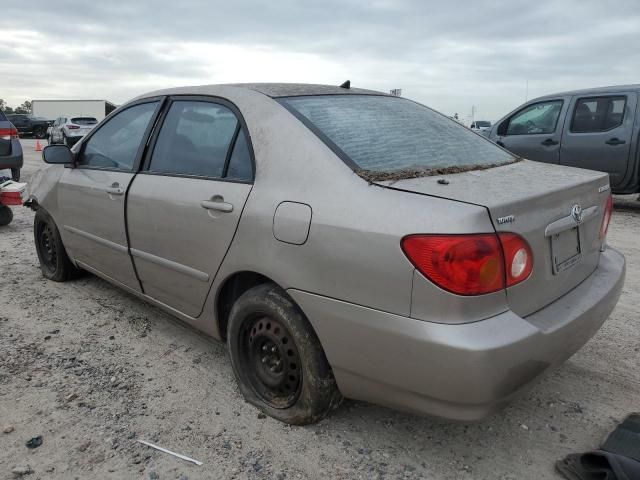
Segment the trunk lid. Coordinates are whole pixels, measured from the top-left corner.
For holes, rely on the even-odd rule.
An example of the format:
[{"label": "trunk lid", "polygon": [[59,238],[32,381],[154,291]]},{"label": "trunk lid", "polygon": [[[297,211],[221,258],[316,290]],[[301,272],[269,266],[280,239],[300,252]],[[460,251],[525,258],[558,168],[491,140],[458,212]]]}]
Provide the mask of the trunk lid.
[{"label": "trunk lid", "polygon": [[[375,183],[385,187],[479,205],[487,208],[496,231],[517,233],[527,240],[533,252],[533,272],[527,280],[507,289],[508,307],[521,316],[529,315],[551,303],[575,287],[591,274],[597,267],[602,243],[599,234],[609,190],[609,178],[605,173],[523,160],[510,165],[461,173]],[[582,221],[577,223],[571,213],[575,205],[579,205],[582,213]]]}]

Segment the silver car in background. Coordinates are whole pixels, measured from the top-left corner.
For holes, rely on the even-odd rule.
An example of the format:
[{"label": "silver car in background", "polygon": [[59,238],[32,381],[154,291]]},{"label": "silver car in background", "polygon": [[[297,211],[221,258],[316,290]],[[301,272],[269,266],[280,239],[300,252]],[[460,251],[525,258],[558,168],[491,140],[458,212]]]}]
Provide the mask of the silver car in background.
[{"label": "silver car in background", "polygon": [[52,165],[34,177],[29,205],[36,210],[34,236],[42,272],[46,278],[63,282],[86,270],[163,309],[217,339],[226,340],[239,388],[248,401],[273,417],[292,424],[313,423],[328,413],[344,396],[414,412],[462,420],[475,420],[490,414],[554,366],[561,364],[595,334],[617,303],[625,278],[625,257],[605,244],[612,205],[607,174],[519,159],[461,125],[416,102],[372,91],[319,85],[247,84],[176,88],[148,93],[119,108],[70,150],[59,145],[45,147],[43,158]]},{"label": "silver car in background", "polygon": [[60,143],[71,147],[77,143],[81,138],[89,133],[98,123],[97,118],[84,116],[74,117],[67,117],[63,116],[57,118],[47,132],[48,136],[49,144],[53,144]]}]

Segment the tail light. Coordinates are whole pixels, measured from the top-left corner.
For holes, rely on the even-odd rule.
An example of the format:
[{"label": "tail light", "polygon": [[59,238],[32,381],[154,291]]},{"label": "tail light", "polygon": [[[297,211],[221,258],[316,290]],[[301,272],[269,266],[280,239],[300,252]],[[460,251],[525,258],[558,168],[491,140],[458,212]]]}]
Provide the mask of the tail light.
[{"label": "tail light", "polygon": [[402,250],[415,267],[430,280],[441,288],[459,295],[479,295],[495,292],[523,281],[530,276],[533,266],[533,259],[531,249],[525,240],[517,234],[509,233],[493,234],[449,235],[411,235],[404,238],[401,243]]},{"label": "tail light", "polygon": [[12,127],[8,128],[0,128],[0,139],[7,140],[17,139],[19,138],[17,129],[15,127]]},{"label": "tail light", "polygon": [[606,237],[613,210],[613,200],[611,195],[609,195],[607,200],[600,230],[600,239],[604,240]]},{"label": "tail light", "polygon": [[77,125],[67,125],[67,128],[72,130],[81,128]]}]

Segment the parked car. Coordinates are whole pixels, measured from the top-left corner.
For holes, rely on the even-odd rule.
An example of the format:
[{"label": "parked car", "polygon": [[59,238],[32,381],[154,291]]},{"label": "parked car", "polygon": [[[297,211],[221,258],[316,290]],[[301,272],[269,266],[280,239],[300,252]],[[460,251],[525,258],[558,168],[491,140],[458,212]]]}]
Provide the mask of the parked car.
[{"label": "parked car", "polygon": [[49,144],[62,143],[70,147],[74,145],[79,140],[93,129],[98,123],[97,119],[93,117],[88,117],[59,117],[54,121],[48,134]]},{"label": "parked car", "polygon": [[491,129],[491,121],[477,120],[472,122],[470,126],[471,130],[478,132],[481,132],[486,131]]},{"label": "parked car", "polygon": [[613,193],[628,194],[640,192],[638,143],[640,128],[639,111],[637,107],[640,85],[625,85],[564,92],[534,99],[517,108],[495,124],[489,136],[491,140],[522,157],[542,162],[592,169],[608,173]]},{"label": "parked car", "polygon": [[625,275],[625,257],[605,244],[612,205],[607,174],[521,160],[460,124],[413,101],[372,91],[319,85],[247,84],[174,88],[144,95],[119,108],[71,149],[61,145],[46,146],[42,157],[51,165],[34,178],[29,205],[35,209],[35,244],[44,277],[63,282],[87,270],[162,308],[213,337],[227,341],[233,369],[245,399],[273,417],[293,424],[313,423],[338,404],[343,396],[440,417],[470,420],[488,415],[549,369],[565,361],[597,331],[617,302]]},{"label": "parked car", "polygon": [[10,114],[6,116],[10,122],[11,121],[18,131],[19,135],[29,135],[39,139],[45,138],[47,129],[53,122],[44,118],[35,116],[30,114]]},{"label": "parked car", "polygon": [[19,139],[18,131],[1,110],[0,113],[0,170],[10,170],[12,179],[19,182],[20,176],[20,172],[23,165],[23,154],[21,145]]}]

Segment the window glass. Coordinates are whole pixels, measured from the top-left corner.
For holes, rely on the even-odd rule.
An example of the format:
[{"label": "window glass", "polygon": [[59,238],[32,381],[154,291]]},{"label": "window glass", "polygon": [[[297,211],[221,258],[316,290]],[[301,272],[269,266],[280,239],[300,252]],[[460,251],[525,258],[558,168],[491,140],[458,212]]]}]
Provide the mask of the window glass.
[{"label": "window glass", "polygon": [[77,164],[101,168],[109,168],[131,170],[145,132],[159,102],[141,104],[128,108],[114,116],[98,130],[87,142]]},{"label": "window glass", "polygon": [[241,130],[238,135],[230,160],[226,177],[230,179],[244,181],[249,181],[253,178],[251,157],[247,142],[246,136],[243,130]]},{"label": "window glass", "polygon": [[626,102],[626,97],[600,97],[598,98],[584,98],[577,101],[572,120],[571,131],[576,133],[597,132],[606,131],[621,125],[623,121],[624,113]]},{"label": "window glass", "polygon": [[98,123],[96,118],[90,117],[76,117],[71,119],[71,123],[73,123],[79,125],[94,125]]},{"label": "window glass", "polygon": [[508,163],[514,161],[514,157],[464,126],[418,103],[398,97],[370,95],[323,95],[285,98],[279,101],[297,113],[334,144],[361,169],[373,171],[392,171],[416,169],[425,170],[454,167],[472,168],[479,165]]},{"label": "window glass", "polygon": [[556,100],[552,101],[537,103],[529,106],[517,113],[510,119],[506,134],[509,135],[550,134],[555,132],[559,115],[563,104],[562,100]]},{"label": "window glass", "polygon": [[221,105],[207,102],[189,101],[176,101],[173,102],[161,128],[152,156],[150,164],[150,171],[157,172],[213,177],[222,177],[228,151],[238,123],[234,114],[227,108]]}]

